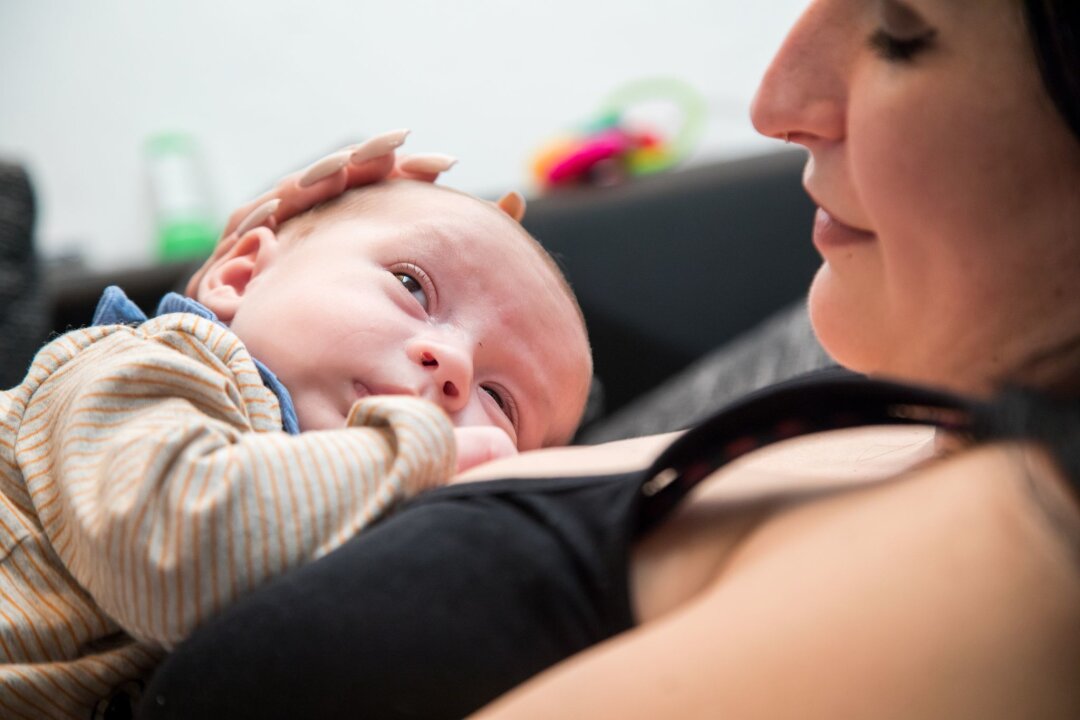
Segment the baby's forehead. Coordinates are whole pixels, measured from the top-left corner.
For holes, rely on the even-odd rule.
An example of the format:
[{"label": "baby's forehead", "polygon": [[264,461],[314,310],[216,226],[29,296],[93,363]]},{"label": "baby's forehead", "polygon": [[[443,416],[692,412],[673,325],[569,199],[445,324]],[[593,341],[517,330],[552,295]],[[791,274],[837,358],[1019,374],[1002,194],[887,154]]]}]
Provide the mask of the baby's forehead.
[{"label": "baby's forehead", "polygon": [[393,179],[353,191],[363,200],[367,209],[389,211],[411,215],[415,214],[417,210],[426,209],[430,211],[450,213],[459,212],[474,212],[490,216],[494,220],[503,214],[493,204],[461,191],[431,183],[405,179]]},{"label": "baby's forehead", "polygon": [[336,208],[339,219],[369,220],[396,226],[402,236],[422,240],[461,253],[498,254],[502,260],[530,266],[543,266],[549,263],[546,251],[517,221],[509,217],[493,203],[453,189],[417,181],[398,179],[360,189],[355,201]]}]

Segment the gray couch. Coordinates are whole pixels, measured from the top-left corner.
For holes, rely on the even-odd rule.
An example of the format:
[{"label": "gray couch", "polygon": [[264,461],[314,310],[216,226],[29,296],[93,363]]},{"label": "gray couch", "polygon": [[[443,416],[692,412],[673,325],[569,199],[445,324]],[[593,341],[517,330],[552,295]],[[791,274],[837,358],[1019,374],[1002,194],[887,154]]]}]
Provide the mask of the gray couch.
[{"label": "gray couch", "polygon": [[814,208],[800,185],[805,153],[796,151],[709,165],[643,179],[615,188],[597,188],[550,196],[530,203],[524,224],[558,257],[575,289],[589,326],[603,402],[597,397],[577,441],[594,442],[687,427],[734,398],[759,387],[830,364],[809,328],[803,298],[820,261],[809,240]]},{"label": "gray couch", "polygon": [[24,170],[18,165],[0,162],[0,388],[7,388],[17,384],[21,381],[36,350],[43,342],[47,333],[45,299],[39,278],[39,268],[34,250],[33,235],[35,216],[35,202],[30,182]]}]

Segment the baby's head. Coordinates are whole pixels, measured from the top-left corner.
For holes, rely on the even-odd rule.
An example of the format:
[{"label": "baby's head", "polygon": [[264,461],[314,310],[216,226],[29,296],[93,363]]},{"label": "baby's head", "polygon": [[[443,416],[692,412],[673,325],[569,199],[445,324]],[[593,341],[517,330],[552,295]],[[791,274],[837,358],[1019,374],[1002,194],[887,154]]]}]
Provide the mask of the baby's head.
[{"label": "baby's head", "polygon": [[291,392],[302,430],[342,428],[351,405],[361,396],[385,394],[415,394],[441,405],[457,426],[492,425],[507,431],[520,451],[567,442],[583,413],[592,371],[590,351],[581,312],[564,277],[550,256],[520,225],[493,205],[453,190],[414,181],[397,180],[354,190],[285,223],[276,233],[262,226],[246,233],[229,252],[212,262],[198,281],[194,295],[234,331],[254,357],[267,364]]}]

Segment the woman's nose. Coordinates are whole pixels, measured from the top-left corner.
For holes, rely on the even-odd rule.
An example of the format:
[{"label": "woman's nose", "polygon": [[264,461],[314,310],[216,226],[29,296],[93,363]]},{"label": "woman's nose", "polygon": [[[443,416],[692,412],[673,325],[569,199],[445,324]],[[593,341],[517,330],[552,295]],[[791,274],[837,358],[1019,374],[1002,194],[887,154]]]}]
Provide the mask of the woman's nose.
[{"label": "woman's nose", "polygon": [[410,360],[421,368],[425,375],[429,390],[430,399],[439,404],[448,413],[458,412],[468,404],[472,386],[473,364],[471,355],[461,343],[447,341],[419,340],[409,344],[408,353]]},{"label": "woman's nose", "polygon": [[766,71],[752,104],[751,119],[758,132],[766,136],[806,145],[818,140],[838,141],[844,138],[846,121],[847,81],[854,46],[852,40],[860,30],[844,12],[843,4],[832,0],[817,0],[810,5],[791,30]]}]

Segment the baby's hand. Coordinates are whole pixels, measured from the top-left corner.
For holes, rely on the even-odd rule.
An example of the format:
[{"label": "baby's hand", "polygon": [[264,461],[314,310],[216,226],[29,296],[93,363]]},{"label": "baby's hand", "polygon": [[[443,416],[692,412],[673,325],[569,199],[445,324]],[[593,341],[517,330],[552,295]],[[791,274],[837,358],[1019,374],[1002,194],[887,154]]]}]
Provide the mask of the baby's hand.
[{"label": "baby's hand", "polygon": [[457,450],[457,472],[460,473],[484,463],[517,454],[517,450],[508,434],[499,428],[492,426],[470,426],[454,428]]}]

